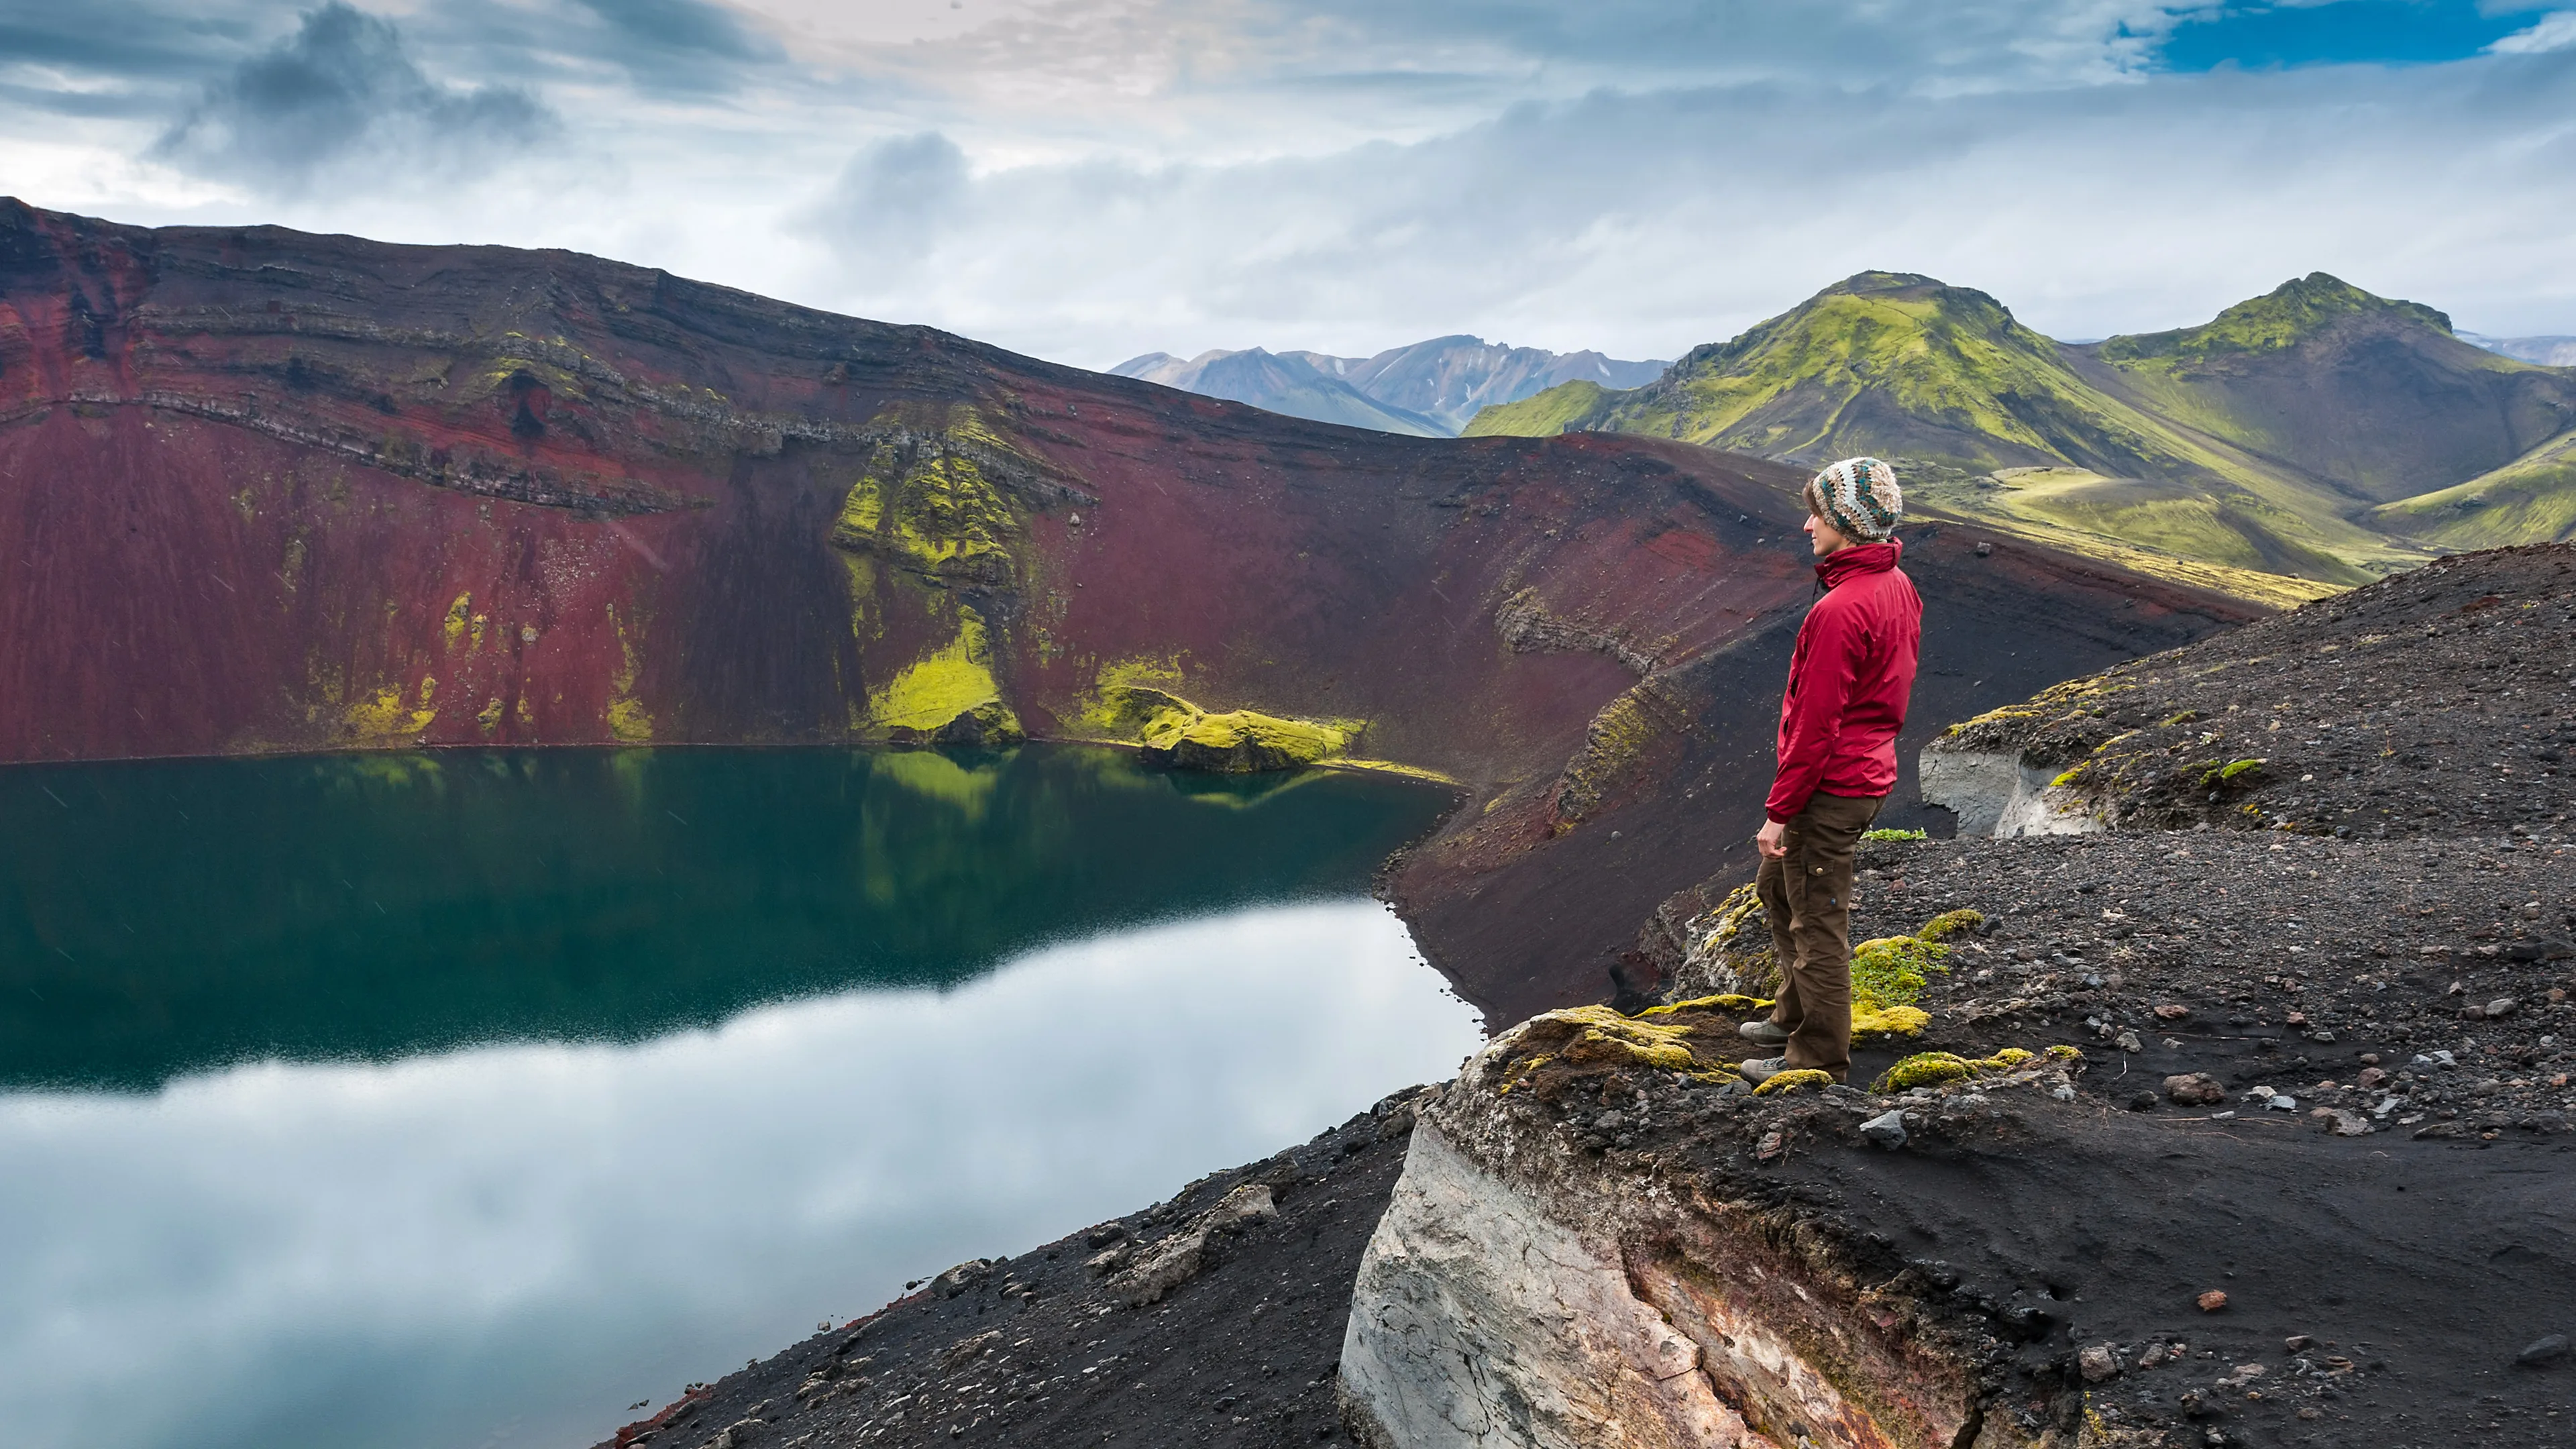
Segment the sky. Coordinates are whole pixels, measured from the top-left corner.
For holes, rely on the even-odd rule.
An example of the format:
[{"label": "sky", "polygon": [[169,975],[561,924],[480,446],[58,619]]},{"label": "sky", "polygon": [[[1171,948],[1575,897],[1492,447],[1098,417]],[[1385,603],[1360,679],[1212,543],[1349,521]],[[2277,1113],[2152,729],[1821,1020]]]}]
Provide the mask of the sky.
[{"label": "sky", "polygon": [[840,312],[934,325],[1077,366],[1251,345],[1358,355],[1445,333],[1633,359],[1723,339],[1860,269],[1913,270],[1992,293],[2038,330],[2069,339],[2186,325],[2310,270],[2445,309],[2463,329],[2503,336],[2576,333],[2576,0],[715,0],[0,0],[0,195],[139,225],[269,223],[403,241],[492,243],[589,251]]}]

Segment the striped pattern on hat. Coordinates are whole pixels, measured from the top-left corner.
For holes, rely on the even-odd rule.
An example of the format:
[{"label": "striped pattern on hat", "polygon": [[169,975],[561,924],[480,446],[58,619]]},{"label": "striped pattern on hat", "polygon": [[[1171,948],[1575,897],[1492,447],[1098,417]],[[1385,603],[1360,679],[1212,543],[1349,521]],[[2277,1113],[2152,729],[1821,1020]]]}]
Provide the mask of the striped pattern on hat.
[{"label": "striped pattern on hat", "polygon": [[1869,456],[1837,461],[1815,475],[1804,488],[1805,505],[1847,537],[1862,542],[1883,542],[1892,536],[1902,514],[1902,496],[1893,467],[1887,463]]}]

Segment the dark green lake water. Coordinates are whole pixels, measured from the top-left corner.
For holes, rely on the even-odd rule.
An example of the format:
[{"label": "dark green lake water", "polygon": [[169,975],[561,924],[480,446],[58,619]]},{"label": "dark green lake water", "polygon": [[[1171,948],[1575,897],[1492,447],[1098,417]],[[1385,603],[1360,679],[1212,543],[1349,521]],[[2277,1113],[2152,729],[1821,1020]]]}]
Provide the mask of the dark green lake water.
[{"label": "dark green lake water", "polygon": [[754,1003],[847,987],[955,984],[1034,943],[1238,903],[1360,891],[1385,855],[1437,815],[1446,794],[1424,785],[1341,773],[1219,778],[1154,771],[1122,751],[1036,746],[993,755],[782,750],[529,751],[142,763],[0,770],[0,1065],[0,1083],[143,1087],[227,1061],[258,1057],[383,1059],[474,1042],[531,1038],[636,1040],[724,1018]]},{"label": "dark green lake water", "polygon": [[13,1442],[39,1447],[588,1445],[646,1400],[885,1301],[906,1278],[1035,1242],[1164,1196],[1191,1176],[1295,1142],[1395,1088],[1448,1074],[1479,1033],[1366,886],[1378,862],[1447,808],[1444,790],[1348,773],[1223,780],[1156,773],[1118,751],[1032,747],[990,755],[721,750],[500,752],[0,769],[0,1394],[13,1403]]}]

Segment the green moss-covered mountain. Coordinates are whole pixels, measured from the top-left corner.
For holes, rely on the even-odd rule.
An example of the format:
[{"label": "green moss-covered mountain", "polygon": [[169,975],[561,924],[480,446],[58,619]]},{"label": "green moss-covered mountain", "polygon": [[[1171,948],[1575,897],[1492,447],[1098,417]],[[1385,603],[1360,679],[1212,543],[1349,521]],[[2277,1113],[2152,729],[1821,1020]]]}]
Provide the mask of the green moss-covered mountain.
[{"label": "green moss-covered mountain", "polygon": [[2576,426],[2576,370],[2535,366],[2458,340],[2442,313],[2315,274],[2228,309],[2207,325],[2082,345],[2057,343],[2024,327],[1993,297],[1917,275],[1869,272],[1847,280],[1727,342],[1696,348],[1656,382],[1624,393],[1572,384],[1478,414],[1466,433],[1535,435],[1587,429],[1647,433],[1813,465],[1863,452],[1909,461],[1917,507],[2059,539],[2159,571],[2266,597],[2298,597],[2412,565],[2433,550],[2567,536],[2568,454],[2555,443]]}]

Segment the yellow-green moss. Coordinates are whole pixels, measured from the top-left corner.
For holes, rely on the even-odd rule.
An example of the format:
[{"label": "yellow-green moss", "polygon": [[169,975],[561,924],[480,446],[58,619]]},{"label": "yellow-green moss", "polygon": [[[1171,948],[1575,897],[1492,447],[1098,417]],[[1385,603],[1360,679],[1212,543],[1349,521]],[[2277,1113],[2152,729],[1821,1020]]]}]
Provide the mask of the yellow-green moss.
[{"label": "yellow-green moss", "polygon": [[2214,765],[2207,769],[2202,778],[2202,788],[2213,788],[2221,784],[2232,782],[2264,766],[2268,762],[2263,758],[2246,758],[2232,761],[2222,765]]},{"label": "yellow-green moss", "polygon": [[1916,932],[1917,938],[1927,942],[1940,942],[1963,931],[1973,931],[1983,926],[1986,918],[1979,911],[1964,908],[1944,913],[1933,918]]},{"label": "yellow-green moss", "polygon": [[654,721],[651,712],[639,701],[630,696],[612,699],[607,708],[606,717],[612,737],[622,743],[646,743],[653,738]]},{"label": "yellow-green moss", "polygon": [[847,493],[830,537],[839,546],[878,552],[933,575],[959,574],[996,581],[1014,580],[1020,569],[1012,549],[1026,531],[1021,515],[1004,487],[990,475],[982,459],[1011,457],[1016,451],[971,408],[956,406],[934,421],[886,414],[878,421],[903,426],[903,434],[878,446]]},{"label": "yellow-green moss", "polygon": [[1636,1015],[1640,1018],[1668,1015],[1684,1010],[1707,1009],[1741,1014],[1770,1009],[1774,1002],[1731,993],[1698,998],[1646,1008]]},{"label": "yellow-green moss", "polygon": [[1780,1095],[1808,1088],[1820,1088],[1832,1084],[1833,1078],[1824,1071],[1812,1069],[1781,1070],[1754,1088],[1755,1097]]},{"label": "yellow-green moss", "polygon": [[1583,743],[1566,765],[1557,784],[1555,808],[1560,824],[1577,823],[1592,813],[1604,796],[1628,777],[1636,761],[1667,728],[1645,699],[1651,683],[1642,680],[1605,704],[1587,725]]},{"label": "yellow-green moss", "polygon": [[492,734],[499,726],[504,716],[504,703],[501,697],[497,695],[489,700],[476,716],[478,727],[486,735]]},{"label": "yellow-green moss", "polygon": [[882,688],[871,693],[867,709],[868,722],[879,730],[903,729],[931,733],[977,708],[1000,701],[1000,690],[990,667],[989,642],[982,616],[970,607],[958,606],[960,634],[947,645],[902,670]]},{"label": "yellow-green moss", "polygon": [[1504,1095],[1525,1083],[1532,1074],[1556,1058],[1551,1054],[1542,1053],[1520,1059],[1509,1068],[1498,1090],[1498,1095]]},{"label": "yellow-green moss", "polygon": [[352,734],[361,742],[381,742],[400,737],[415,736],[428,729],[435,720],[435,712],[427,706],[434,691],[434,681],[424,680],[420,707],[412,707],[407,703],[404,690],[398,685],[384,685],[352,704],[345,713],[344,722]]},{"label": "yellow-green moss", "polygon": [[2197,710],[2185,709],[2165,718],[2159,722],[2161,727],[2173,727],[2197,721],[2202,717]]},{"label": "yellow-green moss", "polygon": [[1343,756],[1328,758],[1315,762],[1319,767],[1361,773],[1394,775],[1454,787],[1464,783],[1455,777],[1433,768],[1387,760]]},{"label": "yellow-green moss", "polygon": [[1345,752],[1351,733],[1337,725],[1283,718],[1242,709],[1218,714],[1165,710],[1157,715],[1140,734],[1148,752],[1196,767],[1253,770],[1291,768],[1310,765]]},{"label": "yellow-green moss", "polygon": [[446,613],[442,628],[446,646],[451,651],[457,648],[463,640],[468,628],[468,614],[471,603],[471,593],[463,593],[454,599]]},{"label": "yellow-green moss", "polygon": [[1872,1091],[1880,1093],[1902,1092],[1920,1087],[1932,1086],[1973,1075],[1976,1069],[1969,1060],[1950,1052],[1925,1052],[1906,1057],[1887,1069],[1872,1085]]},{"label": "yellow-green moss", "polygon": [[1939,964],[1949,953],[1949,947],[1914,936],[1871,939],[1854,948],[1850,970],[1855,1009],[1865,1004],[1884,1006],[1910,1006],[1920,997],[1928,971],[1947,969]]},{"label": "yellow-green moss", "polygon": [[[1363,720],[1302,720],[1245,709],[1213,713],[1172,691],[1182,678],[1179,657],[1125,659],[1098,668],[1093,688],[1078,699],[1068,725],[1074,737],[1141,746],[1153,759],[1184,767],[1228,771],[1288,769],[1334,761],[1353,765],[1346,753],[1367,725]],[[1381,761],[1364,764],[1441,778],[1435,774]]]},{"label": "yellow-green moss", "polygon": [[1884,828],[1865,831],[1861,837],[1864,842],[1881,843],[1925,841],[1929,839],[1928,832],[1920,829],[1904,829]]},{"label": "yellow-green moss", "polygon": [[1666,1070],[1689,1071],[1704,1068],[1684,1043],[1694,1028],[1634,1020],[1603,1004],[1543,1012],[1523,1027],[1524,1036],[1548,1036],[1560,1039],[1553,1056],[1571,1062],[1605,1062],[1617,1065],[1635,1063]]},{"label": "yellow-green moss", "polygon": [[2033,1059],[2034,1054],[2021,1048],[2005,1048],[1986,1059],[1969,1059],[1950,1052],[1928,1052],[1911,1055],[1894,1064],[1873,1083],[1871,1090],[1877,1093],[1892,1093],[2011,1070]]},{"label": "yellow-green moss", "polygon": [[1878,1045],[1890,1038],[1919,1036],[1929,1022],[1929,1014],[1920,1008],[1908,1005],[1882,1006],[1866,1003],[1856,999],[1852,1011],[1852,1035],[1855,1042]]},{"label": "yellow-green moss", "polygon": [[653,738],[654,720],[652,714],[634,695],[640,672],[640,654],[635,636],[640,630],[640,624],[632,628],[612,604],[607,607],[608,617],[620,648],[620,662],[611,677],[612,695],[605,714],[612,738],[623,743],[646,743]]}]

